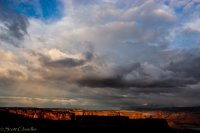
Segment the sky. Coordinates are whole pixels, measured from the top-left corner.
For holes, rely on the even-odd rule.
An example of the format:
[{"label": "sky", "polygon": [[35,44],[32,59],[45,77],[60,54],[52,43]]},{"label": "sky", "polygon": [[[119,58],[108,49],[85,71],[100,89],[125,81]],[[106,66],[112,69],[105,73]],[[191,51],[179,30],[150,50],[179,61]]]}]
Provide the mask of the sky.
[{"label": "sky", "polygon": [[168,107],[199,106],[200,88],[200,0],[0,0],[0,106],[5,107],[33,107],[68,108],[97,109],[121,109],[134,110],[135,107],[151,107],[149,106]]}]

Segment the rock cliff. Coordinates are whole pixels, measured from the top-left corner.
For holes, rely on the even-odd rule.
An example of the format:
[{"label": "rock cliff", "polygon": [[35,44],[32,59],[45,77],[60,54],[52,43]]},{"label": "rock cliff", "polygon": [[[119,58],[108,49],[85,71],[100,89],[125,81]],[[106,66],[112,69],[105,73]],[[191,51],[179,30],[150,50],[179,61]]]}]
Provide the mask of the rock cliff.
[{"label": "rock cliff", "polygon": [[136,111],[116,110],[81,110],[73,109],[75,110],[69,109],[50,109],[30,108],[4,108],[0,110],[2,110],[7,111],[11,113],[17,114],[25,116],[29,118],[40,118],[54,120],[69,120],[76,119],[76,116],[125,116],[129,118],[130,119],[144,119],[148,118],[157,119],[166,119],[168,123],[168,125],[174,128],[191,128],[200,127],[200,113],[178,112],[169,112],[161,111],[141,112]]}]

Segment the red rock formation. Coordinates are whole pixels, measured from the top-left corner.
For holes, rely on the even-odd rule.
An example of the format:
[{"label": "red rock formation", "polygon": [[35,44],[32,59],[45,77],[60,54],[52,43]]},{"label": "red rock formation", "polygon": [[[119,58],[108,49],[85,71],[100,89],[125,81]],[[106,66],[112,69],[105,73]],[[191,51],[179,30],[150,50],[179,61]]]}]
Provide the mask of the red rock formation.
[{"label": "red rock formation", "polygon": [[168,125],[174,128],[196,127],[200,127],[200,114],[198,113],[186,113],[182,112],[178,113],[168,112],[157,111],[153,112],[138,112],[134,111],[116,110],[101,110],[103,111],[97,110],[99,111],[91,110],[69,110],[65,109],[61,110],[51,109],[36,109],[16,108],[7,108],[6,110],[10,112],[11,113],[13,113],[25,116],[25,117],[34,118],[41,118],[55,120],[71,120],[72,114],[73,112],[75,115],[76,116],[107,116],[126,116],[130,118],[128,119],[136,119],[155,118],[160,118],[165,119],[168,121]]},{"label": "red rock formation", "polygon": [[71,114],[67,111],[63,112],[57,111],[48,110],[34,109],[8,109],[8,112],[17,114],[22,115],[26,117],[33,118],[41,118],[45,119],[58,120],[70,120],[71,118]]}]

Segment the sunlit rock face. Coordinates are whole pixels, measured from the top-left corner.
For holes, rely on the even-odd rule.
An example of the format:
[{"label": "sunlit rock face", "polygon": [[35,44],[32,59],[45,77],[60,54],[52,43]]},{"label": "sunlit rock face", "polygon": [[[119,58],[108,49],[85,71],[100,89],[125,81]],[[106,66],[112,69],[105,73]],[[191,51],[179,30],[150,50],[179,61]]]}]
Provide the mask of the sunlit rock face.
[{"label": "sunlit rock face", "polygon": [[149,112],[145,112],[121,111],[88,111],[82,110],[76,111],[75,109],[74,114],[75,112],[76,116],[82,115],[86,115],[103,116],[126,116],[130,118],[128,119],[145,119],[150,118],[154,119],[159,118],[168,120],[167,121],[169,126],[173,128],[181,128],[196,127],[200,127],[200,114],[198,113],[192,113],[178,112],[180,113],[172,112],[155,111]]},{"label": "sunlit rock face", "polygon": [[41,118],[45,119],[58,120],[71,120],[71,116],[69,112],[67,111],[59,111],[49,110],[33,109],[8,109],[9,112],[25,116],[25,117],[34,118]]},{"label": "sunlit rock face", "polygon": [[[194,113],[188,112],[190,113],[182,112],[178,112],[180,113],[174,112],[155,111],[141,112],[136,111],[116,110],[101,110],[103,111],[97,110],[83,110],[55,109],[35,109],[17,108],[6,108],[8,109],[3,109],[11,113],[22,115],[26,117],[33,118],[40,118],[54,120],[69,120],[76,119],[76,116],[125,116],[129,118],[130,119],[155,119],[157,118],[162,119],[166,119],[168,123],[169,126],[173,128],[191,128],[200,127],[200,114],[198,113]],[[75,116],[75,118],[72,117]]]}]

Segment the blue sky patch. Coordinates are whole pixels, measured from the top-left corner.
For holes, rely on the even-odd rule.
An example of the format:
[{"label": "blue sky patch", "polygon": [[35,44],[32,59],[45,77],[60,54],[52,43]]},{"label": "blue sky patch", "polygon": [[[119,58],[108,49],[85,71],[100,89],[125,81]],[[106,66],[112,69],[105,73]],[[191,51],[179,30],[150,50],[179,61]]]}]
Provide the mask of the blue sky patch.
[{"label": "blue sky patch", "polygon": [[52,20],[56,20],[61,18],[63,14],[63,10],[64,8],[62,2],[59,0],[30,0],[26,1],[22,0],[21,1],[5,0],[4,2],[11,11],[21,14],[27,17],[31,17],[41,19],[44,21],[46,21],[50,19]]}]

